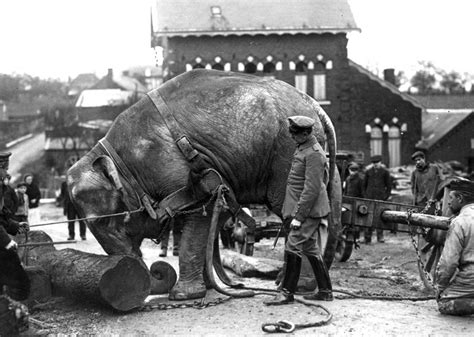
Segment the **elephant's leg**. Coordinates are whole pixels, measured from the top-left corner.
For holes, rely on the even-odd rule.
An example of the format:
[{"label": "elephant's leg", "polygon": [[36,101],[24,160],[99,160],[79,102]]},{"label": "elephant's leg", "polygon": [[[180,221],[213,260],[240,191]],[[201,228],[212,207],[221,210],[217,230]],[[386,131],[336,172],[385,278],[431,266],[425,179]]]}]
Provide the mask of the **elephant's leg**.
[{"label": "elephant's leg", "polygon": [[184,217],[184,226],[181,241],[179,256],[179,278],[178,282],[169,293],[169,300],[184,300],[200,298],[206,296],[206,286],[203,278],[203,274],[205,263],[206,248],[209,232],[210,217],[205,217],[200,214],[192,214]]}]

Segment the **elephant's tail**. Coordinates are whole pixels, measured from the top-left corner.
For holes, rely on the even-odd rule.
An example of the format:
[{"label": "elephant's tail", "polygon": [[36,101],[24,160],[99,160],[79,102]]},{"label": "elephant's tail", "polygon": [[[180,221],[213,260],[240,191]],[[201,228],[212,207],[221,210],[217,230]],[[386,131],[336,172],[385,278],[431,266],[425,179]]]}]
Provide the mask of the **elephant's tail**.
[{"label": "elephant's tail", "polygon": [[329,153],[329,176],[328,191],[331,191],[331,185],[334,179],[336,170],[336,159],[337,143],[335,129],[333,124],[326,112],[322,108],[318,106],[317,111],[320,120],[323,126],[324,131],[326,135],[326,139],[328,147]]}]

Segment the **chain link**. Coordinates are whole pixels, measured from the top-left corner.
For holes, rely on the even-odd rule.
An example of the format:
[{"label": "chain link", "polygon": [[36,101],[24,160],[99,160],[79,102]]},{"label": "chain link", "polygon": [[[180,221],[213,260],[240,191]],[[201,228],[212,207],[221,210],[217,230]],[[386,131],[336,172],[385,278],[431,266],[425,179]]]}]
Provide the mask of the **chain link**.
[{"label": "chain link", "polygon": [[[439,288],[432,278],[430,273],[426,272],[426,267],[420,253],[420,250],[417,242],[415,239],[415,234],[420,235],[424,238],[426,238],[428,232],[425,228],[421,227],[422,228],[417,228],[417,226],[413,226],[410,221],[413,211],[412,209],[408,209],[407,213],[408,213],[407,221],[409,229],[409,232],[413,246],[417,255],[417,259],[423,274],[425,278],[432,288],[436,290]],[[425,206],[420,212],[422,214],[426,214],[433,204],[435,205],[435,215],[440,215],[441,211],[440,202],[438,201],[429,200]]]},{"label": "chain link", "polygon": [[169,303],[151,304],[147,304],[141,307],[139,311],[165,310],[180,309],[191,308],[198,309],[202,309],[218,305],[229,301],[232,297],[223,298],[219,297],[214,300],[206,302],[205,303],[205,299],[199,300],[193,302],[181,303]]}]

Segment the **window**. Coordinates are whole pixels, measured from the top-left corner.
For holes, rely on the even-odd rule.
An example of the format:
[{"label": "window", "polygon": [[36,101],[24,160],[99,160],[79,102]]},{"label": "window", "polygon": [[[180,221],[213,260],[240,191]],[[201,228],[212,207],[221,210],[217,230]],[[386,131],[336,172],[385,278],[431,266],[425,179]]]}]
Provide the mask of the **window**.
[{"label": "window", "polygon": [[307,92],[307,76],[306,72],[308,67],[307,66],[306,62],[302,61],[299,61],[295,66],[295,73],[296,71],[295,78],[295,87],[305,93]]},{"label": "window", "polygon": [[319,61],[314,65],[315,73],[313,77],[313,87],[314,85],[313,92],[313,97],[317,100],[326,100],[326,75],[325,71],[326,67],[325,63],[321,61]]},{"label": "window", "polygon": [[397,126],[392,126],[389,128],[388,135],[388,140],[389,162],[389,166],[392,167],[400,166],[401,160],[401,145],[400,128]]},{"label": "window", "polygon": [[319,74],[315,74],[313,77],[314,89],[313,97],[317,100],[326,100],[326,76],[323,72]]},{"label": "window", "polygon": [[257,69],[257,67],[254,63],[250,62],[246,64],[244,70],[245,73],[249,73],[251,74],[256,73]]},{"label": "window", "polygon": [[382,155],[382,138],[383,140],[382,128],[378,126],[371,127],[370,151],[371,156],[378,155]]}]

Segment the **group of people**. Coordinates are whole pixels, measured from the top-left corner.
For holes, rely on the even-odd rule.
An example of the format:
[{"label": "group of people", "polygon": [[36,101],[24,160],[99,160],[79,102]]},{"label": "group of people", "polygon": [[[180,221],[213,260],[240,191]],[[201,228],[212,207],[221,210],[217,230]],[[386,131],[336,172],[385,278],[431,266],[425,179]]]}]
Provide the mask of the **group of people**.
[{"label": "group of people", "polygon": [[[328,164],[325,153],[311,131],[315,121],[305,116],[294,116],[289,118],[289,133],[297,144],[287,182],[286,193],[282,211],[283,218],[291,223],[284,254],[285,263],[284,274],[279,293],[264,304],[275,305],[293,303],[300,272],[302,256],[307,256],[313,270],[318,287],[315,293],[304,296],[305,299],[329,301],[333,300],[331,281],[319,247],[317,243],[318,227],[327,225],[327,218],[330,212],[328,196],[326,190],[328,182]],[[438,308],[442,314],[461,315],[474,315],[474,182],[464,179],[454,179],[447,186],[449,193],[448,206],[454,215],[436,271]],[[386,201],[390,196],[392,183],[389,171],[382,165],[380,156],[372,156],[371,165],[365,169],[365,176],[361,176],[359,165],[352,163],[349,167],[350,175],[345,179],[344,194],[352,196]],[[415,164],[415,169],[412,173],[411,180],[414,205],[424,206],[435,198],[441,179],[441,175],[437,167],[427,162],[423,152],[417,151],[411,157]],[[377,240],[383,243],[383,233],[377,232]],[[372,233],[364,235],[366,242],[370,242]]]},{"label": "group of people", "polygon": [[[329,167],[325,152],[312,132],[315,119],[303,116],[289,117],[289,132],[296,145],[290,172],[288,176],[282,214],[284,221],[290,222],[290,229],[285,246],[284,258],[285,262],[284,274],[278,294],[272,299],[264,303],[268,305],[277,305],[293,303],[301,268],[303,255],[307,257],[313,270],[318,287],[315,293],[303,297],[309,300],[333,301],[331,280],[318,243],[318,231],[321,226],[328,226],[328,217],[331,211],[327,189],[329,177]],[[445,314],[466,315],[474,313],[474,182],[467,180],[453,180],[448,186],[450,190],[448,205],[456,216],[452,221],[437,269],[438,295],[438,304],[440,312]],[[15,251],[17,243],[8,236],[26,232],[28,228],[28,208],[37,207],[40,196],[28,193],[30,177],[25,177],[25,182],[17,185],[16,201],[9,186],[8,165],[8,155],[0,154],[0,270],[0,292],[6,284],[12,297],[21,300],[28,296],[29,288],[29,281]],[[349,164],[349,175],[345,180],[344,193],[349,196],[362,197],[379,200],[386,200],[390,197],[392,183],[389,171],[381,162],[381,156],[373,156],[362,177],[359,165],[355,163]],[[427,163],[424,153],[418,151],[411,155],[416,167],[411,179],[415,205],[423,205],[434,199],[440,180],[440,175],[436,166]],[[178,255],[179,245],[179,234],[183,227],[175,223],[174,255]],[[166,256],[168,236],[162,244],[162,255]],[[377,232],[377,241],[384,242],[383,232]],[[368,231],[365,235],[365,242],[370,242],[372,233]],[[85,229],[81,228],[81,237],[85,235]],[[64,189],[63,196],[69,195]]]},{"label": "group of people", "polygon": [[41,197],[40,190],[33,181],[33,176],[29,174],[24,177],[24,181],[17,184],[16,190],[10,186],[11,177],[8,172],[9,164],[9,158],[12,153],[0,153],[0,295],[6,291],[9,296],[16,300],[26,300],[30,291],[30,281],[27,274],[24,269],[16,252],[18,244],[8,235],[16,235],[26,233],[29,229],[29,210],[37,208]]},{"label": "group of people", "polygon": [[[353,161],[348,164],[348,173],[343,185],[343,192],[346,196],[378,200],[389,200],[393,184],[390,172],[382,162],[382,157],[378,155],[371,156],[371,163],[364,170],[360,165]],[[441,180],[441,174],[438,167],[426,161],[425,154],[419,150],[412,154],[411,158],[415,164],[415,169],[411,175],[411,186],[413,197],[413,204],[419,206],[424,206],[429,202],[435,199],[436,193]],[[370,244],[372,240],[372,235],[373,229],[369,228],[364,231],[364,243]],[[383,230],[377,228],[377,241],[381,243],[385,242]]]}]

